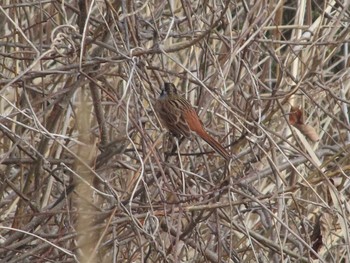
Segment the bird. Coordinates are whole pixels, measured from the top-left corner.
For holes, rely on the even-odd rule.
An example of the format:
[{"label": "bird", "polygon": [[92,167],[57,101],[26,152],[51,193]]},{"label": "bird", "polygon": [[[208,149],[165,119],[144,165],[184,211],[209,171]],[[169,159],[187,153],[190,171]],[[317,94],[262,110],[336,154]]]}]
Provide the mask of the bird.
[{"label": "bird", "polygon": [[162,124],[173,134],[178,137],[180,136],[189,137],[192,131],[194,132],[205,141],[218,153],[224,158],[229,161],[230,155],[224,147],[215,139],[207,133],[197,113],[190,103],[190,102],[178,94],[177,90],[173,83],[169,83],[165,82],[160,94],[159,98],[156,100],[155,107],[156,112]]}]

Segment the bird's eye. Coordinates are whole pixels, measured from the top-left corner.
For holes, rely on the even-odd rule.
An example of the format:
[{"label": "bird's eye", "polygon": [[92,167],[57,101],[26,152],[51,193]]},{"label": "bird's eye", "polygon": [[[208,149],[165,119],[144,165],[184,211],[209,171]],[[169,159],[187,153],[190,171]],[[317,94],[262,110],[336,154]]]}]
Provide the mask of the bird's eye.
[{"label": "bird's eye", "polygon": [[162,97],[166,95],[167,93],[165,89],[162,89],[160,95],[160,97]]}]

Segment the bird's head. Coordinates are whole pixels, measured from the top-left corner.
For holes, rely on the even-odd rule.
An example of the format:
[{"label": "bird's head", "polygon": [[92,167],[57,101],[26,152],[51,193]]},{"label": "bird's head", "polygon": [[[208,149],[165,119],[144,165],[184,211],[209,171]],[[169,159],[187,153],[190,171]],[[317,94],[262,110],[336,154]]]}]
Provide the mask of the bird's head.
[{"label": "bird's head", "polygon": [[177,90],[174,85],[175,84],[170,83],[166,83],[168,82],[164,83],[164,85],[160,95],[160,97],[170,96],[177,95]]}]

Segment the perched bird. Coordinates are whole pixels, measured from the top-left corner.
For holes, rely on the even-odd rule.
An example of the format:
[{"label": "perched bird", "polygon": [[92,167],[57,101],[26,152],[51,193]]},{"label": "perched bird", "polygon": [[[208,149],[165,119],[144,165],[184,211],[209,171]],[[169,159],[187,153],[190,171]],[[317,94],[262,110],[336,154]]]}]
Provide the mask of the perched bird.
[{"label": "perched bird", "polygon": [[178,94],[174,84],[170,83],[164,83],[164,86],[161,92],[160,96],[157,100],[155,105],[155,109],[163,125],[172,133],[176,136],[182,135],[189,138],[192,130],[194,132],[204,140],[216,151],[224,158],[229,161],[230,155],[224,147],[216,140],[207,133],[204,128],[203,125],[196,112],[189,102],[184,98]]}]

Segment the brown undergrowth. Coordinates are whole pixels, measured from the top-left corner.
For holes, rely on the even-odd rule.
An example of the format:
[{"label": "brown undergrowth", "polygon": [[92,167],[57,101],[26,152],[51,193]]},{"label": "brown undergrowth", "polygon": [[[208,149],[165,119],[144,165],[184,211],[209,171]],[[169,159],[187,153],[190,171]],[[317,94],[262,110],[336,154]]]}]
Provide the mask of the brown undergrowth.
[{"label": "brown undergrowth", "polygon": [[[349,113],[350,84],[349,55],[349,4],[339,1],[292,1],[84,1],[39,0],[17,1],[4,0],[0,8],[0,179],[0,262],[313,262],[346,262],[350,261],[349,240],[349,148],[350,136]],[[153,107],[163,82],[172,82],[194,106],[208,132],[226,146],[233,158],[228,162],[195,136],[177,141],[162,128]]]}]

